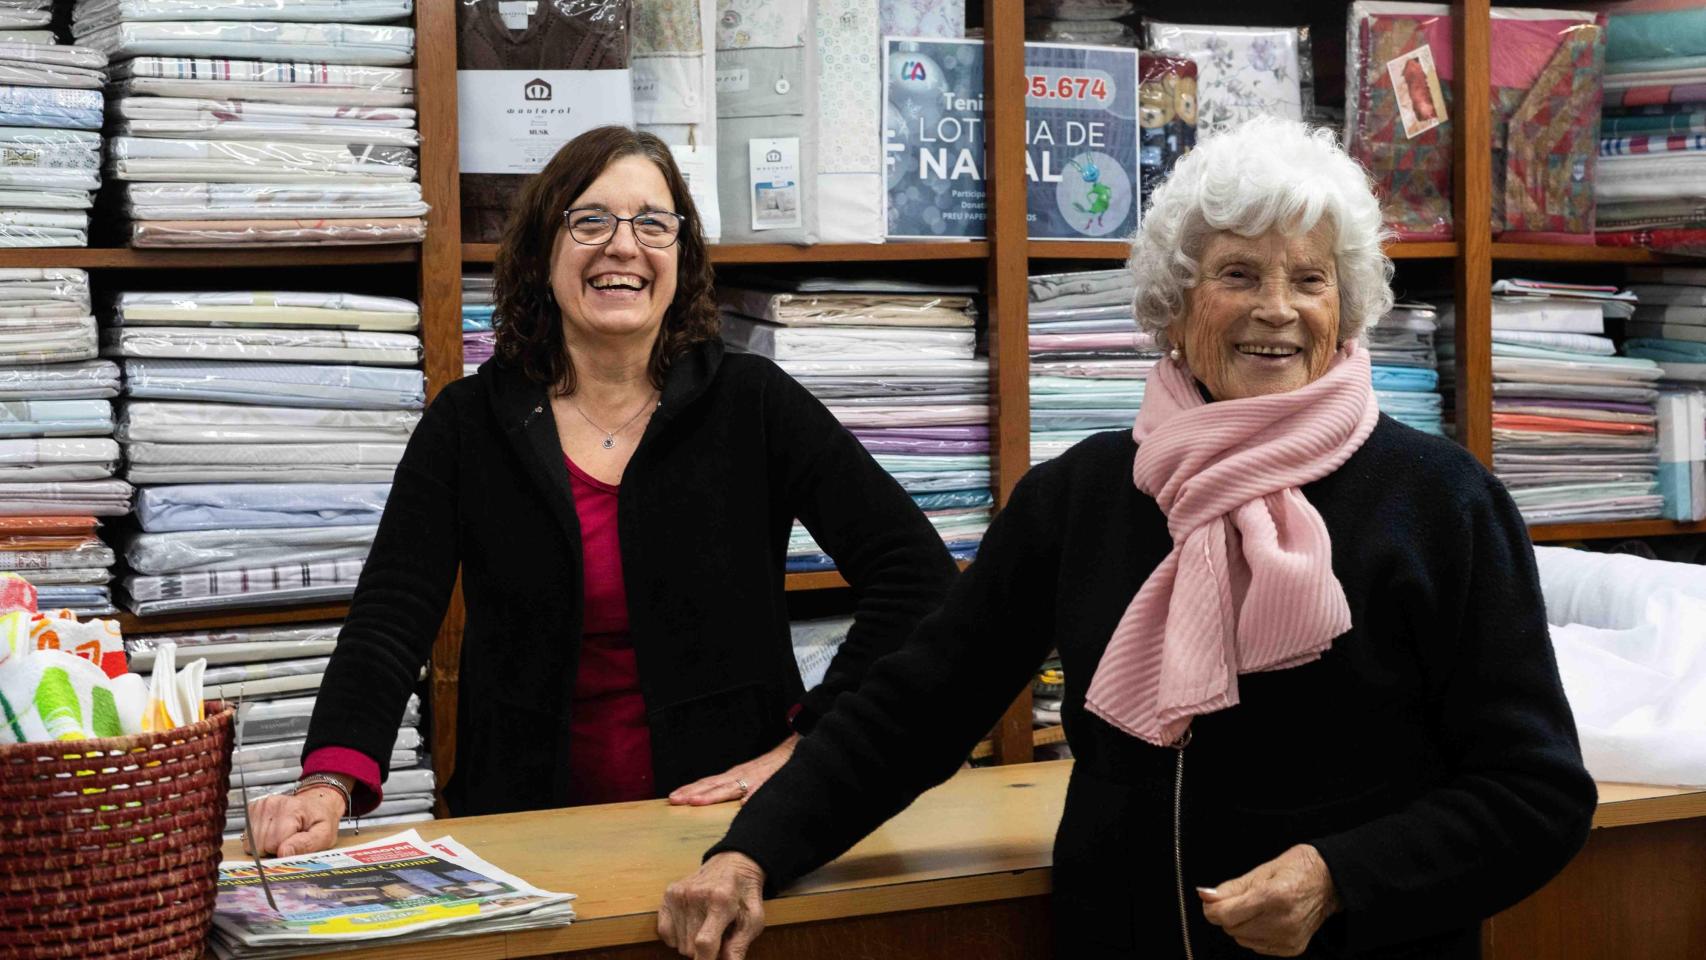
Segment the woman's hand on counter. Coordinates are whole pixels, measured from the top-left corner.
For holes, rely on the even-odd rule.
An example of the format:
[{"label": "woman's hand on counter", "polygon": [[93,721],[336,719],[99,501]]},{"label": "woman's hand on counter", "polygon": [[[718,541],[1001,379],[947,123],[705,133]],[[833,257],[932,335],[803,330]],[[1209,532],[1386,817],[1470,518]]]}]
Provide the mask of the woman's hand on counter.
[{"label": "woman's hand on counter", "polygon": [[668,886],[658,920],[658,938],[682,956],[702,960],[742,960],[764,926],[762,896],[765,871],[744,853],[724,852],[707,859],[696,874]]},{"label": "woman's hand on counter", "polygon": [[1289,957],[1301,954],[1325,920],[1340,909],[1336,888],[1327,865],[1315,848],[1308,845],[1298,845],[1240,877],[1222,883],[1214,888],[1198,888],[1206,918],[1232,936],[1241,945],[1262,955]]},{"label": "woman's hand on counter", "polygon": [[244,849],[251,853],[272,854],[283,857],[316,852],[331,848],[337,841],[339,821],[346,812],[344,799],[336,790],[326,787],[306,790],[299,794],[276,794],[259,798],[250,805],[248,812],[248,829],[244,836]]},{"label": "woman's hand on counter", "polygon": [[750,761],[736,766],[721,774],[704,778],[676,789],[669,795],[669,803],[676,805],[707,805],[732,801],[744,802],[790,758],[800,738],[799,734],[792,734],[778,746]]}]

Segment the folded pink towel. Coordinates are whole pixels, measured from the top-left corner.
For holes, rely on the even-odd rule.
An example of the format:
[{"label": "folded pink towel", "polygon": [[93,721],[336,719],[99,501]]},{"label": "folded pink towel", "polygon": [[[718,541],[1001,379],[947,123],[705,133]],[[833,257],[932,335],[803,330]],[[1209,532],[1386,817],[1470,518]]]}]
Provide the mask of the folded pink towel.
[{"label": "folded pink towel", "polygon": [[1286,668],[1316,659],[1351,625],[1347,600],[1333,572],[1330,536],[1320,515],[1297,488],[1336,471],[1369,436],[1378,418],[1367,351],[1347,342],[1324,376],[1298,390],[1206,404],[1184,363],[1163,359],[1151,371],[1133,434],[1140,446],[1133,465],[1136,487],[1155,498],[1167,517],[1174,548],[1142,585],[1115,630],[1087,692],[1087,709],[1118,728],[1156,745],[1174,744],[1188,728],[1191,718],[1238,704],[1237,674]]}]

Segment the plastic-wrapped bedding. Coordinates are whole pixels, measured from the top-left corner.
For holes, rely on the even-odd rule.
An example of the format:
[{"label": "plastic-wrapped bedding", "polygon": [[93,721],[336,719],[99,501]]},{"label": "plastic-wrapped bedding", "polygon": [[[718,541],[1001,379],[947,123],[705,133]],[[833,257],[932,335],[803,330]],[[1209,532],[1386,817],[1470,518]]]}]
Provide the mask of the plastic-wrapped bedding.
[{"label": "plastic-wrapped bedding", "polygon": [[[124,642],[132,671],[145,671],[153,668],[156,651],[164,644],[173,644],[182,655],[207,660],[210,666],[224,664],[243,664],[275,660],[329,656],[335,648],[341,623],[326,622],[295,625],[243,627],[170,634],[127,636]],[[396,749],[416,749],[419,745],[419,734],[410,728],[400,731]],[[244,754],[265,753],[257,747],[245,747]],[[277,755],[300,758],[299,743],[295,752]],[[269,754],[255,759],[272,759]]]},{"label": "plastic-wrapped bedding", "polygon": [[114,60],[139,56],[219,57],[306,61],[323,61],[362,65],[402,66],[414,60],[414,31],[408,27],[362,25],[339,23],[296,23],[265,21],[189,21],[122,22],[76,37],[79,45],[95,48]]},{"label": "plastic-wrapped bedding", "polygon": [[65,128],[85,130],[99,130],[103,124],[104,106],[102,91],[94,89],[57,88],[15,85],[0,85],[0,126]]},{"label": "plastic-wrapped bedding", "polygon": [[421,362],[421,339],[410,334],[304,329],[208,329],[143,327],[109,329],[102,332],[108,355],[121,357],[315,362],[409,366]]},{"label": "plastic-wrapped bedding", "polygon": [[408,107],[313,104],[281,104],[231,99],[168,97],[118,98],[109,102],[107,109],[112,116],[131,121],[202,119],[218,120],[236,123],[261,122],[282,122],[312,124],[333,124],[364,128],[388,128],[414,131],[418,117],[416,110]]},{"label": "plastic-wrapped bedding", "polygon": [[142,399],[204,400],[291,407],[336,407],[354,409],[398,409],[419,410],[425,407],[424,376],[419,370],[368,367],[205,360],[157,360],[131,359],[124,362],[125,388],[128,395]]},{"label": "plastic-wrapped bedding", "polygon": [[801,360],[970,359],[975,349],[975,332],[971,330],[847,327],[783,327],[725,313],[721,316],[724,341],[734,350],[758,354],[777,360]]},{"label": "plastic-wrapped bedding", "polygon": [[[126,405],[114,435],[120,440],[191,444],[405,442],[422,416],[415,411],[373,411],[280,407],[263,407],[185,402],[134,401]],[[0,405],[0,418],[5,416],[5,407]]]},{"label": "plastic-wrapped bedding", "polygon": [[429,212],[418,183],[365,182],[340,184],[125,183],[118,186],[126,212],[135,220],[251,220],[261,216],[285,218],[351,218],[357,216],[385,219],[419,217]]},{"label": "plastic-wrapped bedding", "polygon": [[0,482],[0,516],[84,515],[95,516],[120,516],[129,512],[133,487],[123,480],[100,480],[64,482]]},{"label": "plastic-wrapped bedding", "polygon": [[395,465],[368,465],[329,463],[313,464],[151,464],[131,463],[126,469],[126,478],[135,484],[184,484],[203,481],[219,483],[373,483],[388,482],[394,477]]},{"label": "plastic-wrapped bedding", "polygon": [[91,359],[98,354],[94,317],[59,318],[0,318],[0,365],[50,363]]},{"label": "plastic-wrapped bedding", "polygon": [[110,172],[115,179],[160,182],[299,182],[321,180],[342,181],[354,178],[385,180],[413,180],[417,176],[418,155],[414,149],[399,146],[345,145],[262,140],[172,139],[121,136],[109,138],[107,145]]},{"label": "plastic-wrapped bedding", "polygon": [[[236,739],[246,744],[305,737],[316,700],[315,696],[241,704],[238,708],[237,722],[241,732]],[[410,694],[400,724],[405,727],[419,727],[422,708],[419,695]]]},{"label": "plastic-wrapped bedding", "polygon": [[117,137],[199,137],[229,141],[240,140],[288,141],[297,143],[378,145],[415,148],[421,141],[417,130],[355,123],[327,123],[271,121],[210,117],[187,117],[140,120],[123,120],[110,124],[110,132]]},{"label": "plastic-wrapped bedding", "polygon": [[19,439],[0,440],[0,470],[22,466],[74,463],[94,463],[115,464],[120,452],[117,442],[105,437],[86,437],[82,438]]},{"label": "plastic-wrapped bedding", "polygon": [[73,363],[0,366],[0,401],[43,399],[66,400],[111,398],[119,393],[119,370],[114,362],[103,360],[87,360]]},{"label": "plastic-wrapped bedding", "polygon": [[[265,467],[288,469],[298,466],[394,467],[401,458],[405,443],[175,443],[131,442],[125,446],[125,455],[132,468],[143,465],[207,466],[216,469],[229,465]],[[43,443],[56,441],[21,441]]]},{"label": "plastic-wrapped bedding", "polygon": [[157,576],[127,576],[120,580],[132,612],[146,616],[160,613],[290,604],[347,599],[352,596],[364,562],[357,559],[317,563],[248,567],[198,573]]},{"label": "plastic-wrapped bedding", "polygon": [[119,294],[111,315],[113,324],[127,326],[264,327],[308,327],[350,329],[377,332],[406,332],[420,328],[419,308],[414,302],[404,299],[344,293],[236,291],[132,292]]},{"label": "plastic-wrapped bedding", "polygon": [[44,399],[40,400],[0,400],[0,438],[39,436],[47,437],[106,436],[113,432],[112,404],[105,399]]},{"label": "plastic-wrapped bedding", "polygon": [[[98,90],[104,86],[106,58],[95,51],[74,47],[49,47],[39,44],[16,43],[0,40],[0,84],[13,85]],[[66,50],[90,54],[86,59],[100,66],[81,66],[73,63],[78,57],[44,57],[36,55],[38,49],[53,51]]]},{"label": "plastic-wrapped bedding", "polygon": [[225,529],[138,534],[124,546],[124,556],[135,572],[153,575],[193,572],[243,566],[365,559],[377,529],[375,525],[264,529]]},{"label": "plastic-wrapped bedding", "polygon": [[140,221],[132,224],[131,246],[145,248],[185,248],[246,246],[335,246],[423,242],[426,234],[425,220],[418,218],[373,218],[369,219],[288,219],[174,220]]},{"label": "plastic-wrapped bedding", "polygon": [[71,568],[51,570],[40,570],[32,572],[29,577],[30,582],[38,587],[53,585],[106,585],[112,578],[112,571],[107,567],[92,567],[90,568]]},{"label": "plastic-wrapped bedding", "polygon": [[137,492],[136,511],[142,530],[150,533],[237,528],[267,529],[336,526],[370,526],[378,523],[390,491],[390,483],[277,483],[231,484],[210,483],[148,487]]},{"label": "plastic-wrapped bedding", "polygon": [[80,188],[72,189],[28,186],[6,182],[7,176],[4,169],[0,169],[0,206],[16,209],[22,208],[67,209],[90,209],[94,205],[90,190]]},{"label": "plastic-wrapped bedding", "polygon": [[414,102],[414,71],[407,68],[307,62],[181,57],[141,57],[111,66],[109,92],[120,98],[134,95],[202,99],[233,99],[285,104],[323,104],[337,106],[378,107],[406,106]]},{"label": "plastic-wrapped bedding", "polygon": [[745,317],[784,325],[823,326],[834,325],[869,326],[972,327],[976,321],[972,298],[962,296],[844,293],[795,293],[733,287],[718,289],[718,299],[721,306]]},{"label": "plastic-wrapped bedding", "polygon": [[0,550],[0,571],[23,571],[99,567],[110,567],[116,559],[112,549],[103,542],[97,539],[80,544],[77,548],[66,550]]},{"label": "plastic-wrapped bedding", "polygon": [[73,9],[72,34],[81,35],[117,22],[204,20],[219,21],[267,20],[272,21],[364,23],[384,22],[408,17],[413,11],[413,0],[83,0]]}]

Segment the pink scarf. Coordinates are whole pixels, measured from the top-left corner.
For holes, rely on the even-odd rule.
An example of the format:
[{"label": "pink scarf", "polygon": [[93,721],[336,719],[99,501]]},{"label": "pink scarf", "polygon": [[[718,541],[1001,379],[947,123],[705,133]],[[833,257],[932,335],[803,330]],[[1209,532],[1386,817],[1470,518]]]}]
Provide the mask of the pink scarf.
[{"label": "pink scarf", "polygon": [[[1152,369],[1132,436],[1140,443],[1133,470],[1136,487],[1154,497],[1167,517],[1174,548],[1141,586],[1116,628],[1087,691],[1087,709],[1125,732],[1159,746],[1175,743],[1189,727],[1191,718],[1238,704],[1238,674],[1287,668],[1318,659],[1351,624],[1348,603],[1333,572],[1330,536],[1322,518],[1298,488],[1335,471],[1366,441],[1378,418],[1367,351],[1350,342],[1343,347],[1324,376],[1298,390],[1207,404],[1183,363],[1163,359]],[[1228,550],[1235,531],[1237,551]]]}]

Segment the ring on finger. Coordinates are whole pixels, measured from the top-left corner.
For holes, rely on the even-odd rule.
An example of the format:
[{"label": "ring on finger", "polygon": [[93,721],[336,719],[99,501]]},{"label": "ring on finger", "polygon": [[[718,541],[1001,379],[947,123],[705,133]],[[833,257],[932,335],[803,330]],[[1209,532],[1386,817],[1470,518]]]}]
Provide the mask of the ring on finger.
[{"label": "ring on finger", "polygon": [[741,797],[744,798],[749,795],[751,791],[747,779],[740,778],[735,781],[735,786],[739,789]]}]

